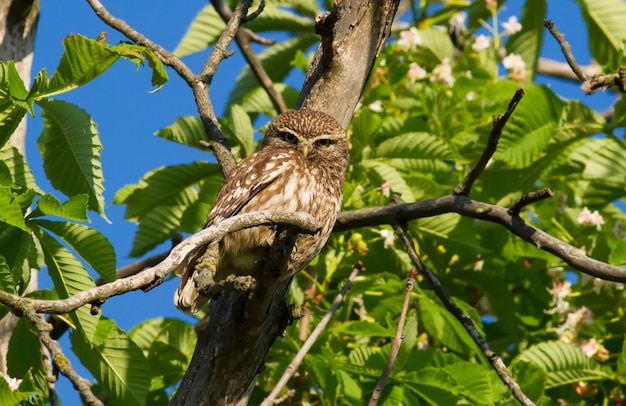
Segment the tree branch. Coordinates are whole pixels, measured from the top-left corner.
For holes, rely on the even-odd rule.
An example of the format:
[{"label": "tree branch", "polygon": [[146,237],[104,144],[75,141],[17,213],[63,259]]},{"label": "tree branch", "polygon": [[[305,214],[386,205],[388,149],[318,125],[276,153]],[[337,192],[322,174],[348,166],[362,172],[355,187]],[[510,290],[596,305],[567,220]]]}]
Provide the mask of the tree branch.
[{"label": "tree branch", "polygon": [[192,89],[200,117],[209,140],[209,143],[225,176],[235,165],[234,159],[230,153],[228,143],[221,131],[210,99],[208,87],[213,76],[208,74],[217,70],[217,65],[225,58],[225,53],[238,27],[241,23],[241,10],[246,3],[249,7],[250,0],[243,0],[238,7],[239,12],[236,12],[217,42],[213,51],[206,64],[200,77],[195,76],[185,63],[180,60],[175,54],[166,50],[161,46],[153,42],[133,28],[123,20],[115,17],[105,8],[99,0],[86,0],[101,20],[136,43],[151,49],[164,64],[174,69],[186,82]]},{"label": "tree branch", "polygon": [[524,89],[518,89],[512,98],[505,113],[494,116],[493,121],[493,126],[489,136],[487,145],[478,161],[467,174],[462,183],[454,188],[454,194],[468,196],[474,183],[482,173],[493,155],[496,151],[503,129],[520,101],[524,95]]},{"label": "tree branch", "polygon": [[271,392],[260,406],[269,406],[274,404],[279,394],[288,382],[290,378],[294,375],[305,356],[310,350],[313,345],[317,340],[328,324],[333,315],[344,298],[352,283],[357,277],[363,266],[360,261],[355,264],[351,273],[345,283],[340,292],[334,300],[330,308],[304,343],[279,380]]},{"label": "tree branch", "polygon": [[[278,113],[286,112],[288,109],[281,94],[276,89],[271,79],[263,67],[261,63],[251,47],[251,41],[256,38],[254,33],[248,29],[240,27],[235,36],[235,39],[243,55],[255,76],[268,95]],[[232,18],[232,13],[226,4],[219,0],[211,0],[211,3],[222,19],[226,21]]]},{"label": "tree branch", "polygon": [[400,349],[403,338],[403,331],[408,310],[411,296],[415,282],[415,278],[417,274],[417,270],[414,266],[409,272],[402,308],[395,336],[394,336],[389,356],[382,374],[371,396],[368,406],[376,406],[379,401],[386,383],[391,373],[394,364]]},{"label": "tree branch", "polygon": [[577,62],[572,52],[570,44],[565,39],[565,35],[558,31],[554,22],[550,20],[544,20],[544,26],[557,41],[562,51],[564,56],[572,71],[582,84],[581,88],[589,95],[594,94],[596,90],[616,89],[621,92],[626,92],[626,67],[620,67],[618,73],[614,74],[605,74],[603,75],[597,74],[590,76],[587,75]]},{"label": "tree branch", "polygon": [[579,249],[570,245],[527,223],[522,218],[513,215],[505,208],[487,203],[473,200],[466,196],[456,195],[451,195],[413,203],[399,204],[357,210],[340,213],[333,231],[343,231],[361,227],[378,226],[382,224],[401,224],[419,218],[430,217],[446,213],[456,213],[467,217],[479,219],[499,224],[507,229],[517,236],[543,250],[556,256],[575,269],[592,276],[611,281],[626,283],[626,269],[622,267],[608,264],[588,257]]},{"label": "tree branch", "polygon": [[[318,231],[319,225],[313,217],[306,213],[294,213],[271,211],[260,211],[239,215],[226,219],[211,226],[186,239],[173,249],[164,261],[153,267],[147,268],[135,275],[80,292],[66,299],[54,300],[32,299],[29,303],[36,312],[58,314],[67,313],[87,304],[101,301],[120,294],[150,286],[161,281],[179,265],[190,251],[199,245],[221,238],[230,233],[246,228],[262,225],[288,225],[293,227],[301,233],[312,234]],[[0,303],[15,308],[23,298],[0,290]]]},{"label": "tree branch", "polygon": [[43,315],[38,314],[34,307],[31,299],[21,297],[15,306],[17,313],[24,316],[33,324],[36,329],[38,338],[49,351],[54,363],[61,373],[69,379],[85,404],[96,406],[104,406],[103,402],[98,399],[93,393],[91,389],[91,385],[74,370],[70,362],[63,353],[61,347],[57,341],[51,338],[50,333],[52,326],[47,323]]},{"label": "tree branch", "polygon": [[502,360],[496,353],[492,351],[489,345],[476,329],[473,321],[456,305],[434,273],[425,265],[415,250],[413,241],[407,231],[405,226],[394,225],[394,229],[397,235],[401,238],[414,265],[419,271],[429,282],[432,286],[434,291],[450,313],[456,317],[480,349],[502,381],[509,389],[513,395],[522,405],[529,406],[534,406],[534,404],[522,391]]}]

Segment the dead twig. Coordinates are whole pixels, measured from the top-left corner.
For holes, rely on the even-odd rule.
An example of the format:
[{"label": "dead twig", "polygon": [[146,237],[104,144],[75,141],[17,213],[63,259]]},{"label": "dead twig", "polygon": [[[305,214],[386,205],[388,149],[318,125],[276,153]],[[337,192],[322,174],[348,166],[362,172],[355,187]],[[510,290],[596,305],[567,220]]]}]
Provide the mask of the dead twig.
[{"label": "dead twig", "polygon": [[50,333],[52,329],[51,325],[47,323],[43,315],[37,313],[30,299],[21,298],[15,307],[17,313],[27,318],[33,325],[36,329],[38,338],[48,350],[58,370],[72,382],[74,388],[79,394],[82,400],[86,404],[96,406],[104,406],[103,402],[95,396],[88,381],[76,373],[67,357],[63,353],[61,347],[57,341],[51,338]]},{"label": "dead twig", "polygon": [[[288,109],[281,94],[275,88],[273,82],[263,67],[251,46],[252,41],[260,42],[260,38],[250,30],[243,27],[240,27],[235,36],[235,40],[252,71],[257,79],[268,95],[278,113],[286,112]],[[225,21],[229,21],[232,17],[232,13],[228,6],[223,2],[219,0],[211,0],[211,3],[220,16]],[[261,5],[257,11],[262,10]]]},{"label": "dead twig", "polygon": [[396,333],[393,339],[389,356],[382,374],[373,392],[370,400],[368,404],[370,406],[376,406],[379,401],[386,383],[391,373],[394,364],[400,349],[403,338],[403,331],[409,307],[411,295],[414,286],[417,273],[417,269],[414,267],[410,270],[406,286],[404,299]]},{"label": "dead twig", "polygon": [[504,384],[508,387],[514,397],[524,406],[531,406],[535,405],[523,392],[511,374],[502,360],[496,353],[491,350],[489,345],[476,329],[473,321],[456,305],[434,273],[425,265],[415,250],[413,241],[404,226],[395,225],[394,229],[396,233],[402,240],[413,263],[420,273],[428,280],[436,294],[450,313],[456,317],[476,344],[482,350],[483,354],[487,359]]},{"label": "dead twig", "polygon": [[509,209],[509,213],[513,216],[518,216],[522,208],[526,206],[534,203],[538,201],[546,199],[554,196],[554,191],[549,188],[545,188],[540,190],[533,192],[528,193],[516,200],[510,205]]},{"label": "dead twig", "polygon": [[209,95],[209,86],[213,75],[219,64],[227,55],[227,49],[239,26],[242,22],[242,17],[249,6],[251,0],[244,0],[238,6],[237,11],[218,40],[206,63],[200,76],[196,76],[183,61],[175,55],[137,31],[123,20],[113,16],[99,0],[87,0],[87,2],[102,21],[121,33],[134,42],[151,49],[164,64],[174,69],[178,74],[192,89],[200,117],[209,140],[210,146],[225,176],[235,166],[235,161],[230,152],[228,143],[221,131]]},{"label": "dead twig", "polygon": [[294,375],[305,356],[309,351],[327,325],[345,296],[352,283],[356,278],[364,266],[360,261],[355,264],[353,269],[342,289],[333,302],[330,308],[313,331],[296,355],[285,371],[272,391],[268,396],[261,404],[261,406],[269,406],[273,405],[279,394],[288,381]]},{"label": "dead twig", "polygon": [[477,162],[468,173],[462,182],[454,188],[454,194],[468,196],[474,183],[483,172],[489,161],[496,151],[503,129],[520,101],[524,95],[524,89],[518,89],[512,98],[505,113],[494,116],[492,129],[486,146],[481,156]]},{"label": "dead twig", "polygon": [[582,84],[581,87],[586,94],[590,95],[594,93],[598,90],[604,90],[608,89],[615,90],[622,92],[626,92],[626,67],[620,67],[618,73],[610,74],[595,74],[590,76],[585,73],[583,69],[577,62],[574,56],[570,45],[565,39],[565,35],[558,31],[554,22],[550,20],[544,20],[544,26],[557,41],[568,64],[575,75]]}]

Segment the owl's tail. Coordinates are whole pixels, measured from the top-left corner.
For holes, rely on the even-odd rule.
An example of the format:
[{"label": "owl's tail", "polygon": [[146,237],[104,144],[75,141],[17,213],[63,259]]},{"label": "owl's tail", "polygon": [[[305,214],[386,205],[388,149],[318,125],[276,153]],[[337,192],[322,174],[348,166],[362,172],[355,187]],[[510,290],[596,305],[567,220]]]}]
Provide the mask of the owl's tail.
[{"label": "owl's tail", "polygon": [[176,270],[176,274],[181,277],[181,281],[174,295],[174,304],[182,310],[188,313],[195,313],[210,299],[199,292],[211,285],[216,271],[217,251],[217,243],[212,243],[207,246],[199,248],[191,252],[181,263]]}]

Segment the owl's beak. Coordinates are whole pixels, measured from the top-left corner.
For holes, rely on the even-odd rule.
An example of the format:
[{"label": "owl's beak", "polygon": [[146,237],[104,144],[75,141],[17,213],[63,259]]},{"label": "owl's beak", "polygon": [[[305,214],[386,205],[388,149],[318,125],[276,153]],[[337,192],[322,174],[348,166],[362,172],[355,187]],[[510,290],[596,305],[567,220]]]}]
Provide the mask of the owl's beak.
[{"label": "owl's beak", "polygon": [[311,151],[311,146],[309,145],[302,145],[301,148],[301,152],[305,159],[306,159],[308,155]]}]

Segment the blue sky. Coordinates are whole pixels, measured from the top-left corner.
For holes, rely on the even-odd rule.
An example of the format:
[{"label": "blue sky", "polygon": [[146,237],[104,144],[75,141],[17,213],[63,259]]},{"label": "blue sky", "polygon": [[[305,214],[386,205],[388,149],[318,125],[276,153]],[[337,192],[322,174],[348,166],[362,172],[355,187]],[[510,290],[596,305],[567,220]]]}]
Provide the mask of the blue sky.
[{"label": "blue sky", "polygon": [[[154,132],[168,125],[181,115],[198,115],[189,87],[170,70],[170,81],[158,92],[151,95],[150,70],[145,67],[137,71],[131,62],[119,61],[113,68],[88,85],[59,97],[64,100],[77,104],[91,114],[98,127],[103,144],[102,159],[105,180],[108,223],[92,214],[92,225],[105,234],[114,244],[118,257],[118,267],[134,262],[128,255],[136,227],[123,219],[124,207],[110,204],[116,191],[128,183],[134,183],[149,170],[165,165],[182,163],[211,158],[207,153],[172,143],[153,136]],[[70,33],[78,33],[94,38],[106,30],[109,43],[114,44],[126,39],[102,23],[84,1],[66,0],[62,2],[42,1],[33,68],[33,76],[45,66],[50,74],[57,65],[63,49],[61,41]],[[111,12],[166,49],[173,50],[196,14],[207,2],[198,0],[187,0],[174,3],[163,0],[154,0],[150,2],[105,2]],[[173,307],[172,296],[177,280],[165,283],[148,294],[135,292],[109,299],[103,307],[103,314],[116,320],[119,326],[127,330],[147,319],[158,317],[174,317],[193,320]],[[549,2],[549,16],[567,36],[580,63],[585,64],[590,61],[584,25],[575,1]],[[242,57],[237,53],[221,65],[212,85],[211,94],[217,114],[221,115],[228,94],[243,63]],[[564,98],[577,98],[602,111],[609,107],[616,97],[612,94],[585,96],[576,84],[550,78],[540,78],[540,82],[549,84]],[[41,131],[41,120],[36,118],[29,120],[27,138],[27,156],[40,186],[46,190],[52,189],[45,181],[36,141]],[[65,405],[80,404],[79,399],[67,379],[61,377],[58,387],[60,396]],[[555,41],[546,34],[543,56],[563,60]],[[501,22],[511,15],[520,15],[521,0],[511,0],[501,14]],[[184,59],[194,71],[198,73],[207,56],[204,52]],[[71,361],[81,375],[89,375],[72,356]],[[61,341],[67,355],[71,355],[69,340],[65,336]],[[45,275],[41,275],[41,287],[50,287],[52,282]],[[297,87],[303,78],[294,77],[292,84]],[[163,246],[154,252],[162,252]]]}]

